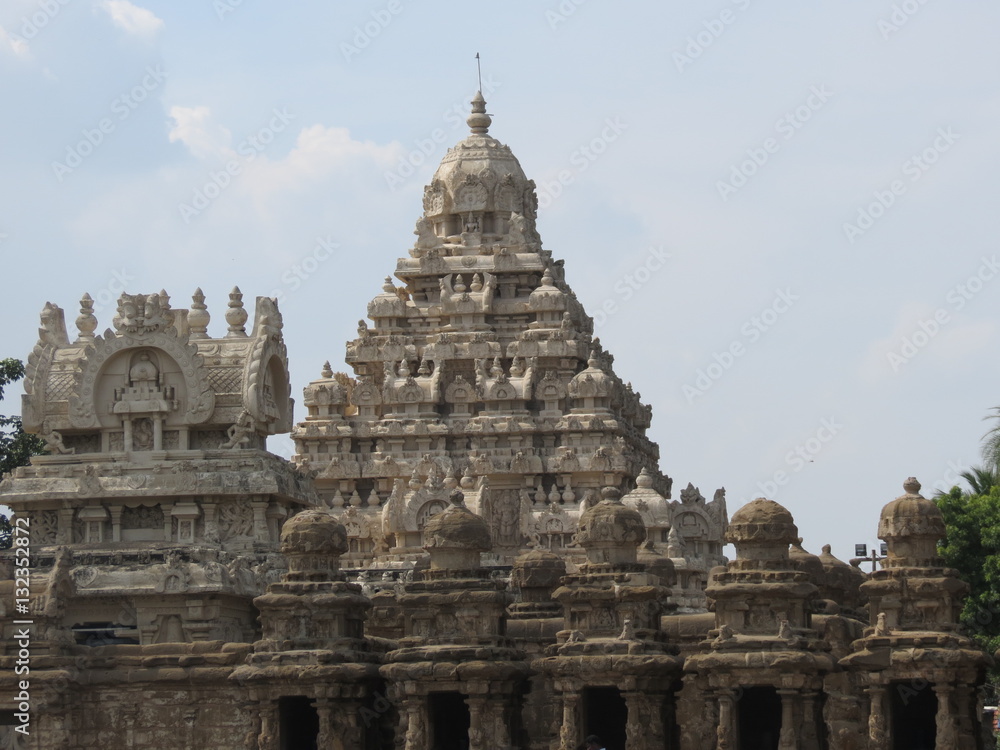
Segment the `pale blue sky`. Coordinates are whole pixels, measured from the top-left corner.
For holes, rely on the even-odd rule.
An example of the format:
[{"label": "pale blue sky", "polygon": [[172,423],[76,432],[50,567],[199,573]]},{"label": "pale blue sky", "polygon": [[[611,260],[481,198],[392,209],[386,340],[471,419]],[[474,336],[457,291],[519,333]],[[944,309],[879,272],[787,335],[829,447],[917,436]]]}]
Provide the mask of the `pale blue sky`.
[{"label": "pale blue sky", "polygon": [[[460,4],[209,1],[6,0],[0,8],[0,243],[8,289],[0,304],[5,324],[0,355],[26,357],[34,344],[38,312],[47,299],[65,308],[71,326],[83,291],[107,302],[125,276],[129,292],[168,291],[178,307],[201,285],[219,335],[229,288],[238,283],[247,296],[281,294],[296,399],[327,358],[337,368],[364,308],[410,243],[424,185],[446,148],[467,132],[459,117],[476,87],[474,54],[480,51],[493,135],[510,145],[544,197],[539,223],[545,246],[566,261],[568,279],[591,314],[610,309],[598,332],[620,371],[654,407],[652,434],[678,490],[691,480],[707,496],[724,484],[733,509],[764,493],[791,509],[812,552],[828,542],[846,559],[855,541],[874,542],[879,508],[914,474],[929,488],[977,461],[983,415],[1000,401],[996,375],[1000,289],[997,256],[999,8],[995,2],[851,0],[836,3],[692,2],[520,2]],[[228,183],[204,209],[195,208],[195,192],[213,181]],[[219,174],[231,160],[239,173],[228,181]],[[105,304],[100,329],[110,326],[111,311]]]}]

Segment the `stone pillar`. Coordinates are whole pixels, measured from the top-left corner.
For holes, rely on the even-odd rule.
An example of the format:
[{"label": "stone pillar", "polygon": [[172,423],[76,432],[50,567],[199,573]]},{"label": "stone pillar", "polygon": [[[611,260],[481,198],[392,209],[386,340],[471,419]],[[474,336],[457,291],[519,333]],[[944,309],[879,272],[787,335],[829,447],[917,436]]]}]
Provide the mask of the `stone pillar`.
[{"label": "stone pillar", "polygon": [[579,693],[562,693],[562,724],[560,730],[560,750],[576,750],[577,744],[580,740],[579,733],[579,710],[581,697]]},{"label": "stone pillar", "polygon": [[423,701],[419,697],[411,696],[404,699],[400,711],[401,717],[405,717],[404,750],[426,750],[429,746],[429,739],[425,719]]},{"label": "stone pillar", "polygon": [[110,512],[112,527],[112,542],[121,542],[121,517],[123,510],[123,506],[113,506],[110,508]]},{"label": "stone pillar", "polygon": [[875,685],[865,690],[869,694],[870,708],[868,727],[870,750],[889,750],[889,738],[887,729],[886,702],[886,687],[881,685]]},{"label": "stone pillar", "polygon": [[779,740],[779,750],[801,750],[798,743],[798,734],[796,723],[796,713],[795,709],[798,698],[798,690],[782,690],[778,689],[778,693],[781,699],[782,713],[782,719]]},{"label": "stone pillar", "polygon": [[489,702],[491,720],[487,726],[492,730],[492,742],[487,746],[489,747],[502,750],[511,746],[510,729],[507,721],[506,710],[507,694],[496,697]]},{"label": "stone pillar", "polygon": [[269,541],[269,535],[266,518],[266,511],[268,503],[267,499],[256,499],[251,502],[253,513],[254,522],[253,535],[255,542],[267,544]]},{"label": "stone pillar", "polygon": [[484,750],[495,745],[495,739],[491,737],[487,739],[487,733],[484,729],[484,718],[486,697],[476,695],[467,697],[465,701],[468,707],[470,716],[470,726],[468,735],[469,743],[469,750]]},{"label": "stone pillar", "polygon": [[58,522],[56,542],[57,545],[69,545],[74,543],[73,530],[74,509],[71,507],[65,507],[58,510]]},{"label": "stone pillar", "polygon": [[813,691],[809,691],[802,694],[802,713],[800,739],[802,750],[820,750],[817,728],[818,716],[817,718],[816,703],[817,693]]},{"label": "stone pillar", "polygon": [[664,747],[666,742],[662,717],[660,698],[658,694],[651,695],[643,692],[630,690],[624,693],[627,710],[627,731],[626,750],[646,750],[647,748],[659,750]]},{"label": "stone pillar", "polygon": [[958,748],[959,746],[956,718],[951,705],[954,687],[948,684],[936,683],[933,688],[937,698],[938,706],[936,717],[936,748]]},{"label": "stone pillar", "polygon": [[278,750],[279,746],[280,720],[277,701],[266,700],[261,702],[260,711],[260,733],[258,737],[258,750]]},{"label": "stone pillar", "polygon": [[325,697],[315,698],[315,703],[318,719],[318,730],[316,744],[317,748],[327,749],[337,747],[334,743],[334,732],[331,700]]},{"label": "stone pillar", "polygon": [[736,750],[737,743],[735,695],[732,690],[724,689],[719,691],[717,698],[718,702],[719,718],[717,729],[717,735],[716,750]]}]

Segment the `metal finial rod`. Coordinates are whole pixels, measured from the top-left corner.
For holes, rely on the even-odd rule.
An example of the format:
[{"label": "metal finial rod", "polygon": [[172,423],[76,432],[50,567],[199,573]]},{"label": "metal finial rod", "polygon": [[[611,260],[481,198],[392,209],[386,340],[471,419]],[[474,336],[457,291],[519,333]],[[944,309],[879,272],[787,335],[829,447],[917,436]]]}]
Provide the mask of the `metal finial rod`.
[{"label": "metal finial rod", "polygon": [[479,86],[479,90],[482,91],[481,70],[480,55],[477,51],[475,58],[477,61],[477,69]]}]

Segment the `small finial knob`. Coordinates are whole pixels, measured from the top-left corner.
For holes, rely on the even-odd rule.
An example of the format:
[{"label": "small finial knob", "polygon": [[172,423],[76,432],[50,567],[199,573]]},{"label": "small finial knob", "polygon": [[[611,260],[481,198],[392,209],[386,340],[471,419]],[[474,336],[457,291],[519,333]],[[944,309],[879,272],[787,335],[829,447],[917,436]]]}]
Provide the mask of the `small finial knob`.
[{"label": "small finial knob", "polygon": [[321,377],[325,379],[329,379],[333,377],[333,373],[331,365],[329,361],[325,361],[323,366],[321,370]]},{"label": "small finial knob", "polygon": [[653,483],[653,478],[646,467],[643,467],[636,481],[637,486],[644,489],[648,489],[652,487]]},{"label": "small finial knob", "polygon": [[921,485],[915,477],[910,477],[905,480],[903,487],[908,494],[914,495],[918,495],[921,488]]},{"label": "small finial knob", "polygon": [[396,292],[396,288],[392,281],[392,277],[386,276],[382,288],[385,293],[393,294]]},{"label": "small finial knob", "polygon": [[459,294],[464,293],[467,289],[466,285],[465,285],[463,276],[460,274],[456,277],[456,281],[454,285],[454,291]]},{"label": "small finial knob", "polygon": [[246,337],[245,324],[248,318],[248,314],[244,308],[242,299],[243,295],[238,286],[235,286],[229,295],[228,307],[225,317],[228,324],[228,329],[227,338],[240,337]]},{"label": "small finial knob", "polygon": [[79,335],[76,343],[85,343],[94,341],[94,331],[96,330],[98,323],[97,319],[93,312],[94,299],[86,292],[80,301],[80,314],[76,321],[76,325],[79,331]]},{"label": "small finial knob", "polygon": [[486,103],[481,91],[477,91],[472,101],[472,112],[466,120],[473,134],[484,135],[488,133],[488,129],[492,122],[492,118],[486,112]]},{"label": "small finial knob", "polygon": [[191,339],[201,339],[208,338],[207,332],[207,328],[210,321],[210,315],[205,304],[205,296],[199,286],[192,295],[192,304],[187,318],[189,326],[189,334]]}]

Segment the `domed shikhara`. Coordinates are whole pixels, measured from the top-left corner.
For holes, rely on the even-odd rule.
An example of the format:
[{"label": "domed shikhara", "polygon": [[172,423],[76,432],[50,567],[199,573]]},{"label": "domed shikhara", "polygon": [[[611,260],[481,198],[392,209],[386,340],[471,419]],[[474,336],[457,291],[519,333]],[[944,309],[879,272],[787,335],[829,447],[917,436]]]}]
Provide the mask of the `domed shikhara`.
[{"label": "domed shikhara", "polygon": [[289,571],[284,578],[289,581],[314,580],[326,580],[338,571],[340,556],[348,550],[347,532],[344,526],[330,513],[324,510],[310,509],[297,514],[284,523],[281,532],[281,552],[288,559]]},{"label": "domed shikhara", "polygon": [[[628,487],[647,466],[650,488],[669,501],[672,481],[659,471],[659,449],[647,436],[652,410],[615,371],[613,357],[594,336],[593,321],[568,284],[565,264],[543,247],[535,226],[536,191],[508,147],[489,135],[490,119],[481,96],[475,97],[469,135],[447,152],[427,189],[414,243],[368,305],[369,322],[359,321],[358,337],[347,344],[348,375],[323,367],[322,378],[306,387],[307,418],[293,430],[298,462],[317,471],[316,486],[325,503],[336,510],[350,504],[355,517],[347,521],[352,543],[344,564],[367,566],[387,553],[396,561],[412,562],[423,550],[425,521],[447,503],[448,482],[460,478],[469,510],[482,516],[490,531],[494,553],[508,564],[530,548],[567,546],[578,526],[582,501],[609,485]],[[720,543],[725,514],[692,507],[688,527],[704,542]],[[668,526],[658,526],[663,546]]]},{"label": "domed shikhara", "polygon": [[537,201],[534,182],[528,179],[510,148],[488,134],[491,118],[485,111],[485,99],[477,91],[468,123],[472,133],[446,153],[424,194],[424,218],[435,235],[440,238],[459,238],[463,233],[482,234],[484,240],[499,240],[513,232],[530,243],[536,241],[535,224]]},{"label": "domed shikhara", "polygon": [[579,544],[587,550],[588,559],[591,564],[608,563],[635,563],[637,547],[646,539],[646,530],[641,515],[634,509],[621,503],[619,489],[606,486],[602,491],[603,500],[583,513],[580,519],[577,540]]},{"label": "domed shikhara", "polygon": [[881,511],[877,536],[887,542],[888,558],[883,565],[891,567],[905,565],[931,565],[937,562],[936,544],[946,533],[944,520],[940,510],[934,502],[920,495],[921,484],[911,476],[904,483],[905,494],[888,503]]}]

